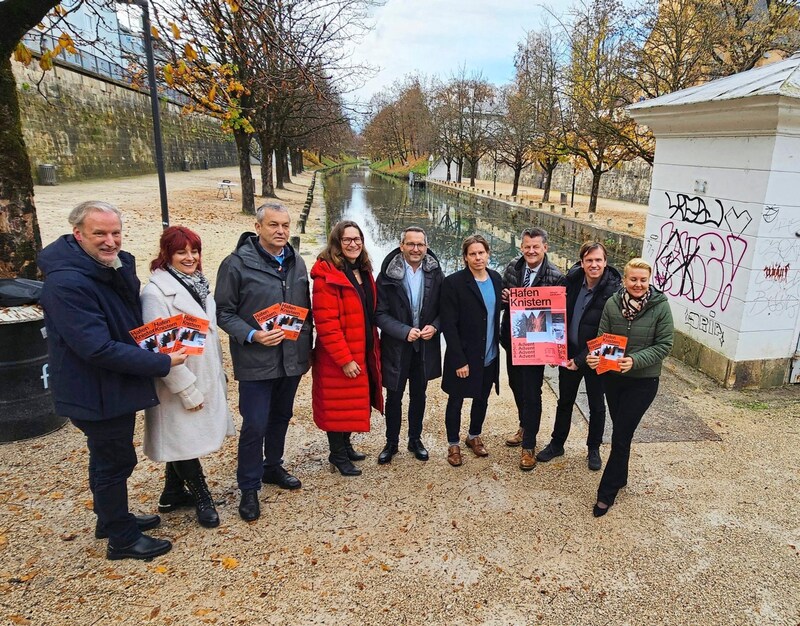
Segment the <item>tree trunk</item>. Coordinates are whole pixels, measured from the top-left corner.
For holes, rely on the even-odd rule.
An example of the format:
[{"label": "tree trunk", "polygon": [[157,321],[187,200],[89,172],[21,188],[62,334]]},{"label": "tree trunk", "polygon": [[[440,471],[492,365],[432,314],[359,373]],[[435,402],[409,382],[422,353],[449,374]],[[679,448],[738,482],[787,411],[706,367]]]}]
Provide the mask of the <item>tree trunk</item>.
[{"label": "tree trunk", "polygon": [[469,163],[470,165],[470,187],[474,187],[475,183],[478,166],[478,159],[470,159]]},{"label": "tree trunk", "polygon": [[461,185],[462,179],[463,161],[463,157],[459,157],[457,160],[457,173],[456,182]]},{"label": "tree trunk", "polygon": [[291,184],[292,182],[290,175],[289,162],[289,151],[287,146],[285,142],[280,142],[279,146],[280,148],[279,153],[280,157],[283,161],[282,169],[283,179],[283,183],[287,183]]},{"label": "tree trunk", "polygon": [[599,192],[600,180],[603,172],[601,167],[597,167],[596,169],[592,169],[592,183],[588,213],[595,213],[597,208],[597,203]]},{"label": "tree trunk", "polygon": [[273,182],[273,172],[272,161],[273,147],[271,134],[267,131],[260,131],[258,134],[261,147],[261,152],[262,156],[260,168],[261,174],[261,197],[275,197],[275,190]]},{"label": "tree trunk", "polygon": [[545,178],[543,186],[543,195],[542,202],[544,203],[549,201],[552,181],[552,177],[555,167],[556,166],[550,167],[543,167],[545,174]]},{"label": "tree trunk", "polygon": [[31,165],[22,133],[18,95],[10,57],[4,54],[0,60],[0,119],[4,120],[0,125],[0,278],[37,278],[36,257],[42,245],[33,196],[33,180],[31,174]]},{"label": "tree trunk", "polygon": [[280,157],[280,152],[278,147],[274,147],[275,168],[275,189],[285,189],[283,182],[284,178],[283,169],[284,165],[284,161]]},{"label": "tree trunk", "polygon": [[296,157],[296,168],[297,174],[301,174],[304,172],[303,151],[300,147],[295,149]]},{"label": "tree trunk", "polygon": [[443,161],[446,167],[446,180],[447,182],[451,182],[452,178],[451,171],[450,167],[451,169],[452,160],[448,159]]},{"label": "tree trunk", "polygon": [[521,164],[516,164],[513,169],[514,173],[513,185],[511,195],[516,196],[518,192],[519,182],[521,174],[522,166]]},{"label": "tree trunk", "polygon": [[252,175],[250,163],[250,135],[242,129],[234,129],[234,138],[236,143],[242,194],[242,213],[250,215],[255,215],[254,188],[254,181]]}]

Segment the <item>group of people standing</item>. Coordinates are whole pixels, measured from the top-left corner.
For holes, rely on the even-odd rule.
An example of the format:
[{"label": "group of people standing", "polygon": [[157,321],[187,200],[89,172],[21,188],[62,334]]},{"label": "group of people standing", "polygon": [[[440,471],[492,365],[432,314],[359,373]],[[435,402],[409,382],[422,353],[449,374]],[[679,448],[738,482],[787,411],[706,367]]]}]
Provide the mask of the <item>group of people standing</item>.
[{"label": "group of people standing", "polygon": [[[260,518],[259,490],[262,482],[296,490],[302,483],[283,466],[284,445],[300,379],[311,368],[313,421],[327,434],[331,470],[350,477],[362,474],[356,463],[367,457],[351,443],[351,433],[369,431],[372,408],[386,415],[386,442],[376,461],[387,465],[399,451],[403,398],[408,388],[408,449],[420,462],[430,459],[422,440],[427,382],[440,377],[448,398],[445,413],[449,465],[461,466],[461,415],[465,398],[472,399],[465,445],[478,457],[489,456],[482,435],[491,391],[499,392],[499,347],[510,342],[509,290],[514,287],[567,286],[568,363],[559,369],[559,401],[551,442],[535,454],[542,409],[543,365],[515,365],[507,355],[508,377],[519,415],[519,429],[505,444],[522,447],[519,468],[526,471],[563,454],[579,382],[584,379],[590,406],[588,466],[599,471],[606,397],[614,426],[611,453],[598,490],[594,516],[604,515],[627,480],[630,444],[637,425],[656,394],[661,363],[672,346],[672,322],[666,297],[649,285],[651,267],[640,258],[627,263],[623,277],[607,264],[605,247],[597,242],[582,245],[579,262],[564,276],[547,258],[547,233],[537,227],[523,230],[520,256],[510,262],[502,276],[489,267],[490,245],[480,234],[467,237],[461,246],[465,268],[446,277],[421,228],[411,226],[401,232],[399,246],[384,259],[376,280],[360,226],[346,219],[335,225],[310,272],[289,243],[290,215],[281,203],[266,203],[257,210],[255,232],[245,232],[218,270],[215,294],[202,271],[202,244],[199,235],[181,225],[165,228],[142,295],[132,256],[122,250],[122,216],[117,208],[102,202],[84,202],[70,213],[72,230],[42,251],[38,263],[46,276],[43,295],[55,408],[86,434],[89,451],[89,483],[97,516],[96,537],[108,539],[107,558],[152,558],[170,550],[170,542],[143,534],[161,523],[158,515],[133,516],[128,510],[127,481],[137,463],[133,440],[136,411],[145,409],[144,453],[165,466],[164,485],[158,504],[159,513],[192,506],[202,527],[216,527],[220,522],[199,458],[220,448],[234,428],[227,401],[227,381],[222,366],[219,328],[228,334],[242,422],[238,442],[237,481],[241,494],[238,513],[248,523]],[[189,357],[184,348],[165,355],[140,349],[129,332],[148,321],[180,314],[202,318],[209,322],[204,352]],[[619,373],[595,374],[598,359],[588,353],[586,342],[604,331],[629,337]],[[280,326],[261,327],[253,315],[280,302],[310,310],[297,337],[288,340]],[[447,349],[442,362],[440,333]],[[317,331],[312,359],[312,327]]]}]

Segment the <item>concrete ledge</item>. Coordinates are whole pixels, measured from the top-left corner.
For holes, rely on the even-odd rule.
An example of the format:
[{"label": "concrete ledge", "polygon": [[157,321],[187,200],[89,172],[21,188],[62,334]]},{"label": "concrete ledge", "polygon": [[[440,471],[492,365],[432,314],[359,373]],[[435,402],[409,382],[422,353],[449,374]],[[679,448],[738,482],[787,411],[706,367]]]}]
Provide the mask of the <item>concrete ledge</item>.
[{"label": "concrete ledge", "polygon": [[671,356],[704,373],[725,387],[731,389],[749,389],[779,387],[788,382],[786,377],[791,365],[789,358],[741,361],[732,361],[720,353],[714,351],[678,330],[675,330],[675,340]]}]

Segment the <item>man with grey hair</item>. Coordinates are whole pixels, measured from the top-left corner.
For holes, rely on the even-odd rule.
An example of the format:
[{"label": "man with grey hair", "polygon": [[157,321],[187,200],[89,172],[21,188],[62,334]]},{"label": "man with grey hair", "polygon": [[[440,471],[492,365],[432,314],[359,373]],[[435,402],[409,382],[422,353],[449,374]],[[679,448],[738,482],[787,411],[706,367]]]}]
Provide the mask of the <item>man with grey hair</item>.
[{"label": "man with grey hair", "polygon": [[506,445],[512,447],[522,445],[522,451],[519,466],[523,471],[531,471],[536,465],[535,451],[536,439],[540,425],[542,409],[542,388],[544,377],[544,365],[514,365],[511,356],[511,340],[510,313],[508,301],[510,288],[527,287],[565,286],[565,278],[562,272],[547,259],[548,235],[544,229],[533,227],[524,229],[521,234],[520,255],[512,260],[504,270],[502,298],[504,308],[501,322],[500,341],[506,351],[508,377],[519,415],[519,429],[506,440]]},{"label": "man with grey hair", "polygon": [[143,324],[134,257],[122,250],[122,221],[119,209],[105,202],[89,201],[78,205],[68,216],[73,230],[45,248],[38,257],[38,265],[46,276],[41,301],[45,313],[52,391],[56,412],[67,417],[86,435],[89,452],[89,484],[97,517],[95,537],[108,538],[107,559],[149,559],[170,551],[171,542],[144,535],[141,531],[156,527],[161,521],[157,515],[133,517],[128,508],[127,481],[137,463],[133,439],[136,412],[159,404],[152,377],[165,377],[172,367],[186,361],[185,349],[168,355],[140,349],[129,332]]},{"label": "man with grey hair", "polygon": [[427,461],[430,455],[421,441],[422,428],[426,402],[427,381],[440,377],[442,372],[439,327],[439,306],[441,286],[444,276],[436,255],[428,248],[426,234],[422,228],[412,226],[402,230],[399,247],[387,255],[377,279],[377,297],[376,322],[381,330],[381,348],[382,382],[387,391],[385,411],[386,419],[386,444],[378,458],[378,464],[387,464],[398,451],[403,396],[407,383],[409,388],[408,431],[408,449],[418,460]]},{"label": "man with grey hair", "polygon": [[253,314],[271,306],[284,302],[311,310],[308,274],[304,261],[289,243],[290,217],[284,205],[269,201],[257,209],[255,231],[243,233],[233,253],[224,259],[218,271],[215,294],[218,325],[229,334],[235,380],[239,381],[239,409],[243,418],[238,447],[237,483],[241,491],[239,514],[246,522],[254,521],[261,515],[258,494],[262,481],[288,490],[301,488],[301,482],[283,467],[283,454],[288,425],[293,413],[294,399],[301,377],[310,368],[311,322],[309,314],[296,341],[286,339],[280,325],[268,330],[261,329]]}]

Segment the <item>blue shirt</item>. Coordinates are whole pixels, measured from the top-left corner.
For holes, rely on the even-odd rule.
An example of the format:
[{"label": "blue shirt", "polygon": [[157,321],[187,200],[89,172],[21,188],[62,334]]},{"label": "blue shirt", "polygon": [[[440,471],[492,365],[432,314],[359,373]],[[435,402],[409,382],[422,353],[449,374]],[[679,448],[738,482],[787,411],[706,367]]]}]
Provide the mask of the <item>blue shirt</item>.
[{"label": "blue shirt", "polygon": [[476,281],[482,296],[487,313],[486,352],[485,351],[484,365],[490,364],[498,355],[498,350],[495,338],[495,327],[494,323],[496,303],[496,296],[493,283],[490,277],[483,281]]},{"label": "blue shirt", "polygon": [[422,284],[424,273],[421,269],[421,264],[416,271],[403,259],[405,267],[404,282],[410,301],[412,311],[414,326],[418,328],[420,323],[419,316],[421,308],[422,292]]}]

